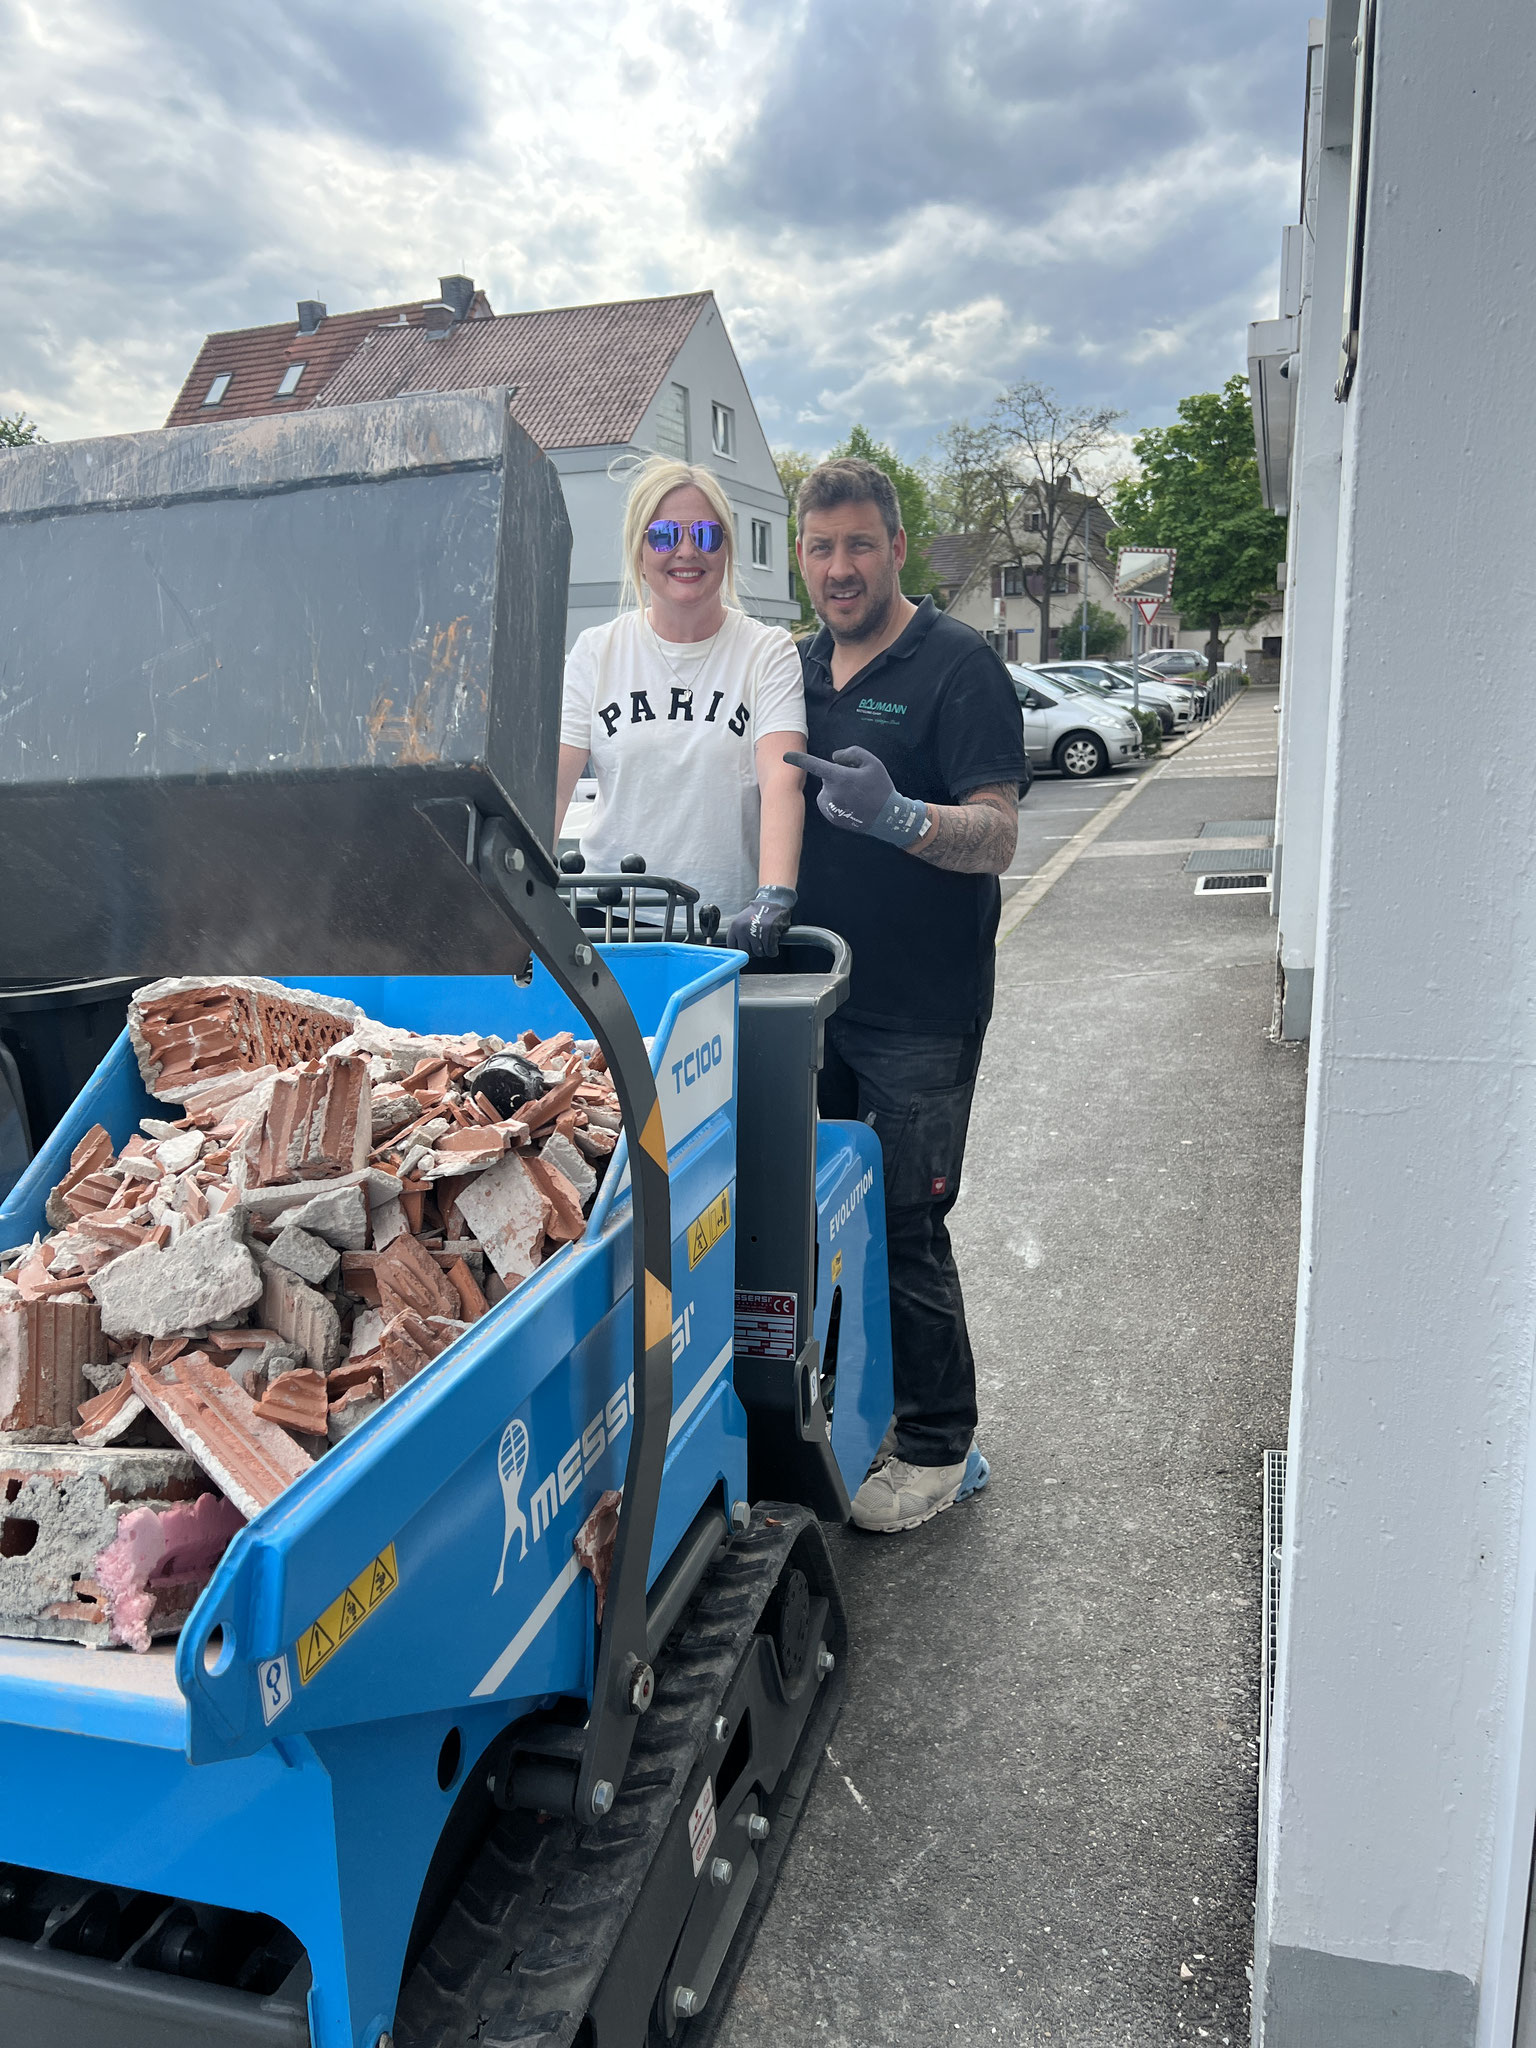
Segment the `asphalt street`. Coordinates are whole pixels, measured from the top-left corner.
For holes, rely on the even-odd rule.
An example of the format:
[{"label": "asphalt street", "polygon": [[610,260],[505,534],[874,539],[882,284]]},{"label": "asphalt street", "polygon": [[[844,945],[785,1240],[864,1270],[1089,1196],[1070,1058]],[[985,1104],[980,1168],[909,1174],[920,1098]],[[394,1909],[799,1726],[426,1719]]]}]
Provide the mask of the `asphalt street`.
[{"label": "asphalt street", "polygon": [[[958,2042],[1117,2048],[1247,2040],[1253,1892],[1263,1450],[1285,1443],[1305,1054],[1270,1041],[1274,932],[1264,894],[1197,896],[1183,862],[1203,823],[1262,818],[1273,811],[1274,693],[1255,693],[1159,769],[1005,939],[955,1231],[979,1373],[989,1492],[908,1536],[834,1538],[854,1627],[851,1694],[721,2035],[722,2048],[921,2048]],[[1032,873],[1125,784],[1038,781],[1026,805],[1019,870]]]}]

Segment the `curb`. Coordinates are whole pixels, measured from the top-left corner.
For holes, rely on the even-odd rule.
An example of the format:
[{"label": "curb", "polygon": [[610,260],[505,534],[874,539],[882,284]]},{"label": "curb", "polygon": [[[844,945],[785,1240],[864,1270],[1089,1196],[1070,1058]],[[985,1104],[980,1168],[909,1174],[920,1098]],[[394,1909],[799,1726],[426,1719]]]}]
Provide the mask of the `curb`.
[{"label": "curb", "polygon": [[1003,906],[994,946],[999,949],[1094,841],[1126,811],[1143,789],[1158,778],[1166,762],[1215,730],[1237,704],[1246,700],[1247,690],[1239,690],[1200,731],[1161,749],[1157,765],[1108,802]]}]

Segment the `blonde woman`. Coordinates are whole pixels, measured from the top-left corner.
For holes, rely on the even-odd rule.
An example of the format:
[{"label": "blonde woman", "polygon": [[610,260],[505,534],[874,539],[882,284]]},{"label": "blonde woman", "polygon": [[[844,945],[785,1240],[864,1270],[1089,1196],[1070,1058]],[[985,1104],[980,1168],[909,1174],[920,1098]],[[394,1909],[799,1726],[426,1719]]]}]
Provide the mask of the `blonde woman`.
[{"label": "blonde woman", "polygon": [[582,842],[589,870],[615,873],[624,855],[641,854],[650,870],[691,884],[723,913],[732,946],[771,957],[792,917],[804,819],[801,771],[783,761],[785,751],[803,748],[806,728],[801,663],[787,632],[752,619],[740,607],[734,584],[735,523],[721,483],[707,468],[652,457],[636,474],[627,501],[623,532],[626,601],[615,620],[582,632],[566,659],[558,773],[557,833],[587,760],[599,786],[596,807]]}]

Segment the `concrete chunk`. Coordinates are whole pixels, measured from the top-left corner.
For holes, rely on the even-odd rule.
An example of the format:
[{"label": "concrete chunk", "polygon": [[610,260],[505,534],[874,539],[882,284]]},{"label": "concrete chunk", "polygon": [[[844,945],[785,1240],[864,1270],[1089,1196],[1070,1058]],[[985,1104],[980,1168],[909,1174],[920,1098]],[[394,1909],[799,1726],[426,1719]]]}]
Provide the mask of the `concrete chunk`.
[{"label": "concrete chunk", "polygon": [[575,1190],[584,1212],[595,1195],[598,1183],[597,1174],[574,1142],[557,1131],[548,1138],[541,1149],[542,1158],[558,1170]]},{"label": "concrete chunk", "polygon": [[496,1272],[512,1286],[529,1276],[540,1263],[542,1241],[550,1206],[527,1172],[522,1154],[512,1153],[462,1187],[455,1201],[459,1213],[485,1250]]},{"label": "concrete chunk", "polygon": [[[20,1447],[0,1437],[0,1634],[104,1645],[118,1640],[146,1648],[152,1636],[176,1633],[241,1518],[214,1495],[197,1463],[182,1450]],[[143,1569],[100,1569],[130,1516],[147,1511],[158,1518],[190,1509],[203,1497],[215,1505],[193,1520],[205,1537],[187,1574],[164,1570],[167,1546],[145,1541],[157,1533],[156,1525],[137,1524],[130,1543]],[[178,1518],[161,1531],[172,1546],[189,1534]]]},{"label": "concrete chunk", "polygon": [[340,1253],[323,1239],[298,1226],[290,1220],[286,1222],[267,1248],[266,1257],[318,1288],[334,1273],[340,1262]]},{"label": "concrete chunk", "polygon": [[262,1321],[303,1353],[307,1364],[317,1371],[327,1372],[339,1362],[341,1346],[339,1315],[331,1301],[292,1272],[271,1263],[266,1267],[262,1288]]},{"label": "concrete chunk", "polygon": [[185,1229],[175,1243],[163,1249],[148,1245],[124,1253],[94,1275],[91,1284],[101,1308],[102,1327],[109,1336],[159,1336],[220,1321],[247,1310],[262,1292],[262,1275],[244,1242],[239,1214],[221,1214]]},{"label": "concrete chunk", "polygon": [[366,1196],[361,1185],[346,1184],[329,1189],[287,1213],[286,1224],[314,1234],[339,1251],[363,1250],[367,1243],[369,1210]]}]

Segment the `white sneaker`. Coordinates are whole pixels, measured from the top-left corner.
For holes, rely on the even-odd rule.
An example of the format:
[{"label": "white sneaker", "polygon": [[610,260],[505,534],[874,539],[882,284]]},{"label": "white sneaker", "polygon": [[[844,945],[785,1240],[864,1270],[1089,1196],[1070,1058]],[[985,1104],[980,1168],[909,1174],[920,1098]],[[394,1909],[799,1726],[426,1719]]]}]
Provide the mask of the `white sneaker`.
[{"label": "white sneaker", "polygon": [[896,1533],[917,1527],[952,1505],[966,1472],[966,1461],[939,1467],[914,1466],[894,1455],[865,1479],[852,1503],[852,1518],[856,1525],[871,1532]]},{"label": "white sneaker", "polygon": [[871,1476],[896,1455],[897,1449],[896,1425],[894,1419],[887,1428],[870,1464],[866,1477]]}]

